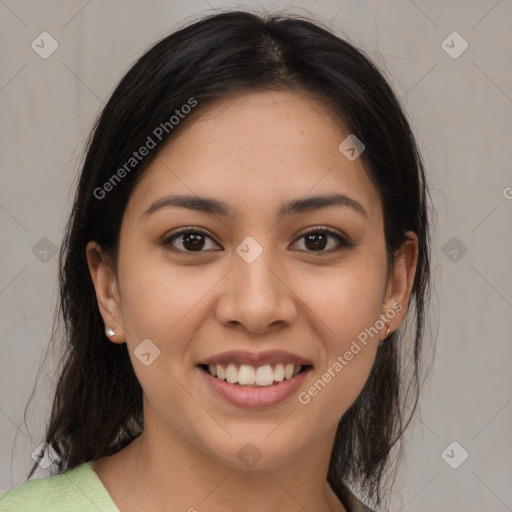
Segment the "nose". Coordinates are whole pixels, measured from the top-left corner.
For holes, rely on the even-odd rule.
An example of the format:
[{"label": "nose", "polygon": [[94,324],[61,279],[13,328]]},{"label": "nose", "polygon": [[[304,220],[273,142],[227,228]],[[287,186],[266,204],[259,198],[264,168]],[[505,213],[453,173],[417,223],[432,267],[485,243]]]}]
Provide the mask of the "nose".
[{"label": "nose", "polygon": [[247,261],[237,253],[233,254],[232,266],[222,283],[221,294],[217,304],[216,314],[219,322],[229,327],[238,327],[253,333],[267,333],[293,323],[298,314],[298,300],[293,291],[293,284],[290,276],[282,263],[278,262],[275,255],[269,250],[265,250],[252,262]]}]

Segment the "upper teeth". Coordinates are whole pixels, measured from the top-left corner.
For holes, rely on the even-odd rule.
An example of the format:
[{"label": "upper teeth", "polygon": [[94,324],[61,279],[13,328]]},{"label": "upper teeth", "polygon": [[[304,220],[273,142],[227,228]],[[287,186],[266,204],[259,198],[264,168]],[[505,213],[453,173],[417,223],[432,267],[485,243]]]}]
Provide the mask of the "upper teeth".
[{"label": "upper teeth", "polygon": [[272,385],[274,381],[279,382],[285,379],[290,379],[301,371],[302,367],[299,365],[278,363],[273,367],[269,364],[257,367],[250,365],[236,365],[231,363],[226,366],[218,364],[208,366],[209,373],[221,380],[227,380],[228,383],[243,385],[250,385],[267,386]]}]

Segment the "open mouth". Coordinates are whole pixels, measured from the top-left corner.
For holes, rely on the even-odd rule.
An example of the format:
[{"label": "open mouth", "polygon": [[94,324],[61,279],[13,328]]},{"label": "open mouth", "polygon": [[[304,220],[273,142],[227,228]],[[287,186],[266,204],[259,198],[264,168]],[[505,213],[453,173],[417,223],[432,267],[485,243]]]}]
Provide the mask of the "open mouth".
[{"label": "open mouth", "polygon": [[272,386],[284,381],[293,379],[295,376],[313,369],[312,365],[299,365],[291,364],[277,363],[275,364],[268,364],[260,366],[228,364],[218,364],[210,365],[202,364],[198,365],[201,369],[217,379],[223,381],[242,387],[257,388]]}]

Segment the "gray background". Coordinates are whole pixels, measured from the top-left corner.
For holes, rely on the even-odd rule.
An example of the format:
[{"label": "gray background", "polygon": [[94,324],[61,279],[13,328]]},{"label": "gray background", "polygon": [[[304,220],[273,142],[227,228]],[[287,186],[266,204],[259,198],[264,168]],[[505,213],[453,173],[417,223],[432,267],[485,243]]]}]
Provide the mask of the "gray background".
[{"label": "gray background", "polygon": [[[151,43],[199,14],[233,6],[275,10],[285,8],[301,14],[313,14],[369,53],[391,82],[409,115],[426,164],[438,223],[433,243],[436,286],[430,339],[438,335],[432,375],[425,387],[420,409],[406,438],[407,457],[391,508],[395,511],[512,511],[512,465],[510,435],[512,428],[512,391],[510,374],[512,315],[511,229],[512,199],[511,149],[509,139],[512,132],[512,1],[348,1],[331,0],[234,3],[218,0],[128,2],[114,1],[26,1],[0,0],[0,146],[1,150],[0,231],[2,253],[0,272],[0,490],[20,483],[33,462],[29,455],[40,443],[49,408],[54,375],[51,359],[38,375],[39,361],[48,343],[57,293],[55,249],[60,245],[84,142],[95,118],[123,73]],[[44,60],[30,46],[44,30],[58,42],[57,50]],[[458,58],[451,58],[441,44],[455,30],[470,44]],[[25,408],[37,377],[38,386],[24,424]],[[460,41],[447,41],[453,52],[461,48]],[[456,470],[449,466],[459,464],[464,450],[470,455]],[[459,444],[445,451],[454,440]]]}]

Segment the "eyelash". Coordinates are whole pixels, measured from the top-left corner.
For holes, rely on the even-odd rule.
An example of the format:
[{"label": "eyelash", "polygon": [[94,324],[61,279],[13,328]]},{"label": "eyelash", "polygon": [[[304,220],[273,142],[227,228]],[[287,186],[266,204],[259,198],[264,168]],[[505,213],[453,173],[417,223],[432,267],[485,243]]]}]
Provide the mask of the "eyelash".
[{"label": "eyelash", "polygon": [[[322,233],[336,238],[341,247],[328,250],[310,251],[306,250],[305,252],[315,254],[322,254],[335,252],[344,248],[350,248],[356,245],[348,242],[347,239],[338,233],[328,228],[320,226],[317,226],[301,235],[295,242],[311,234]],[[171,244],[174,240],[185,234],[190,234],[190,233],[203,235],[215,242],[218,245],[206,232],[196,228],[185,228],[177,232],[162,240],[162,245],[175,252],[179,252],[189,254],[199,254],[205,252],[204,250],[196,251],[190,251],[173,248]]]}]

